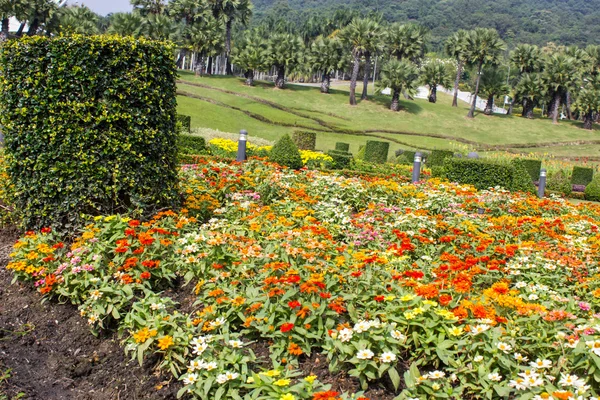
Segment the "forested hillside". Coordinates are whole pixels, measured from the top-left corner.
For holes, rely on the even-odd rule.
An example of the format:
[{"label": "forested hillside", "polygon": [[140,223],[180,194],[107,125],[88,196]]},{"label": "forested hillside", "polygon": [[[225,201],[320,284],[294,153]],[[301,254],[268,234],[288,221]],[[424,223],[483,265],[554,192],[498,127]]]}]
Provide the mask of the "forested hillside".
[{"label": "forested hillside", "polygon": [[549,42],[568,45],[600,44],[600,0],[498,0],[494,1],[474,0],[254,0],[255,10],[255,21],[285,19],[293,25],[301,26],[308,20],[333,15],[336,10],[345,9],[347,15],[353,12],[363,15],[371,13],[380,14],[385,21],[401,21],[414,20],[430,29],[432,42],[434,48],[453,32],[459,29],[468,29],[478,26],[495,28],[509,44],[524,43],[543,45]]}]

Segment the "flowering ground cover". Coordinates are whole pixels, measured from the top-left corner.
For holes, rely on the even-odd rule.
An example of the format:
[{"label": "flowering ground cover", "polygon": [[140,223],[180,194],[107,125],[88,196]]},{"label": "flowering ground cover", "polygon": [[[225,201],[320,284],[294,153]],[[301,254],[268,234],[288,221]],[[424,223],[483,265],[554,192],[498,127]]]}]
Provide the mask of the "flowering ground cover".
[{"label": "flowering ground cover", "polygon": [[[28,233],[17,242],[8,267],[17,279],[32,283],[44,297],[76,304],[93,331],[112,329],[120,331],[126,353],[140,362],[158,357],[162,368],[169,371],[182,382],[181,397],[205,399],[365,399],[365,393],[339,393],[297,368],[309,354],[323,353],[333,372],[344,371],[357,379],[363,391],[382,384],[401,399],[449,398],[592,399],[600,392],[600,283],[598,279],[600,207],[588,204],[573,205],[563,200],[534,198],[498,190],[478,192],[471,188],[432,179],[412,186],[403,175],[351,177],[309,170],[291,171],[255,159],[242,164],[200,158],[200,164],[181,170],[181,190],[185,197],[185,208],[179,212],[162,212],[146,223],[118,216],[97,217],[72,244],[63,243],[50,228]],[[182,309],[163,292],[181,278],[197,299],[193,307]],[[268,346],[269,359],[260,358],[255,349]]]}]

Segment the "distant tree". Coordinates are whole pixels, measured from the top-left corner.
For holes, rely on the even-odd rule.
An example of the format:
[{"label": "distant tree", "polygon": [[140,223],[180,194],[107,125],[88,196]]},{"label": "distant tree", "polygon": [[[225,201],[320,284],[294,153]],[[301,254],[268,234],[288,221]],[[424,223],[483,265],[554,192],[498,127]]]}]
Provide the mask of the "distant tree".
[{"label": "distant tree", "polygon": [[537,72],[541,72],[543,65],[543,55],[542,51],[539,47],[527,44],[520,44],[511,52],[510,59],[512,64],[519,72],[519,74],[529,74]]},{"label": "distant tree", "polygon": [[488,69],[482,74],[480,84],[480,93],[484,94],[488,98],[484,112],[485,115],[493,115],[494,98],[498,96],[503,96],[509,93],[510,89],[506,82],[505,75],[502,71],[496,68]]},{"label": "distant tree", "polygon": [[85,6],[68,6],[60,9],[58,16],[59,32],[65,34],[76,34],[91,35],[100,33],[98,26],[99,19],[98,15]]},{"label": "distant tree", "polygon": [[143,17],[136,13],[116,13],[111,16],[110,24],[107,31],[110,34],[114,34],[122,36],[129,36],[138,37],[143,35],[145,27],[145,21]]},{"label": "distant tree", "polygon": [[421,25],[413,24],[402,24],[394,23],[387,30],[385,39],[386,45],[386,49],[392,57],[396,57],[399,61],[404,60],[408,60],[418,64],[420,60],[424,55],[426,50],[427,33],[427,29]]},{"label": "distant tree", "polygon": [[400,111],[400,106],[399,99],[400,93],[405,92],[412,94],[416,92],[418,84],[418,69],[413,63],[407,60],[399,61],[396,59],[391,59],[382,68],[380,79],[378,82],[378,92],[386,88],[390,88],[392,91],[392,101],[390,107],[391,111]]},{"label": "distant tree", "polygon": [[482,70],[484,65],[495,66],[498,62],[501,54],[505,49],[505,44],[500,38],[496,30],[483,28],[479,28],[470,31],[467,37],[466,50],[466,57],[469,63],[475,66],[477,70],[476,82],[472,104],[468,114],[468,118],[473,118],[478,94]]},{"label": "distant tree", "polygon": [[521,77],[513,90],[513,97],[515,101],[521,104],[523,108],[522,117],[532,119],[534,108],[539,105],[546,95],[544,88],[544,84],[539,74],[531,73],[524,73]]},{"label": "distant tree", "polygon": [[244,25],[246,25],[252,12],[252,3],[248,0],[209,0],[213,3],[214,16],[217,17],[222,16],[225,20],[225,28],[226,32],[225,37],[226,73],[228,76],[233,74],[231,67],[231,39],[232,27],[235,20],[239,21]]},{"label": "distant tree", "polygon": [[598,114],[600,111],[600,91],[596,88],[590,86],[583,89],[580,93],[576,104],[576,108],[580,111],[583,116],[584,129],[591,130],[593,129],[593,124],[596,119]]},{"label": "distant tree", "polygon": [[361,97],[361,100],[366,100],[368,96],[368,86],[370,74],[370,68],[373,56],[383,50],[384,43],[383,42],[383,36],[384,32],[378,22],[374,20],[372,20],[371,26],[366,39],[364,55],[365,60],[363,78],[363,89]]},{"label": "distant tree", "polygon": [[361,58],[373,48],[373,32],[377,30],[378,23],[373,20],[361,18],[356,18],[340,32],[340,38],[351,50],[353,65],[350,87],[350,105],[357,105],[356,96],[356,87],[360,68]]},{"label": "distant tree", "polygon": [[457,67],[456,76],[454,83],[454,90],[452,107],[458,107],[458,93],[459,85],[466,59],[466,47],[467,31],[463,30],[458,31],[448,38],[444,45],[445,52],[456,60]]},{"label": "distant tree", "polygon": [[198,19],[190,26],[186,26],[184,35],[186,44],[192,51],[197,53],[195,59],[194,68],[196,75],[201,75],[204,68],[204,62],[207,56],[215,55],[223,50],[223,46],[224,24],[222,19],[216,19],[210,14],[205,14],[203,19]]},{"label": "distant tree", "polygon": [[267,60],[269,65],[275,68],[277,72],[275,86],[280,89],[284,89],[286,72],[294,69],[300,65],[304,59],[304,47],[302,39],[297,36],[289,34],[275,34],[270,37],[268,41],[268,55]]},{"label": "distant tree", "polygon": [[428,101],[435,104],[437,100],[437,87],[442,86],[447,87],[451,85],[452,79],[452,72],[447,65],[437,60],[433,60],[423,66],[421,73],[421,83],[429,87],[429,92]]},{"label": "distant tree", "polygon": [[330,86],[331,74],[336,70],[344,69],[347,64],[347,58],[345,54],[345,50],[340,40],[336,38],[329,38],[320,36],[312,43],[308,52],[307,60],[313,71],[322,73],[321,93],[329,93]]},{"label": "distant tree", "polygon": [[164,14],[150,14],[145,18],[144,25],[144,36],[145,36],[153,40],[170,41],[175,39],[178,34],[178,27],[175,23],[172,18]]},{"label": "distant tree", "polygon": [[249,86],[254,86],[254,80],[255,72],[265,69],[267,67],[266,62],[268,55],[268,47],[267,43],[257,31],[247,31],[242,40],[232,49],[232,60],[235,65],[245,71],[245,75],[246,79],[245,84]]},{"label": "distant tree", "polygon": [[133,7],[134,11],[139,12],[143,16],[147,16],[151,14],[162,14],[166,9],[166,4],[165,0],[130,0],[130,2]]},{"label": "distant tree", "polygon": [[589,45],[585,50],[588,56],[588,69],[589,73],[592,77],[596,77],[600,76],[600,45]]},{"label": "distant tree", "polygon": [[548,56],[546,60],[543,76],[550,93],[552,97],[550,114],[553,119],[553,123],[557,124],[562,99],[574,84],[579,81],[579,75],[578,62],[573,58],[563,53],[559,53]]}]

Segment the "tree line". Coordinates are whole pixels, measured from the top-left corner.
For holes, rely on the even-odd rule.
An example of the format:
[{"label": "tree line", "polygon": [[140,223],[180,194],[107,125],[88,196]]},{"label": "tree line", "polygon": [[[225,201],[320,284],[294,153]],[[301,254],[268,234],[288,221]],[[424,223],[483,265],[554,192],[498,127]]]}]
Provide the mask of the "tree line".
[{"label": "tree line", "polygon": [[[226,74],[234,74],[233,64],[246,78],[246,84],[253,85],[255,74],[261,71],[274,71],[276,87],[283,88],[290,74],[312,74],[321,76],[321,91],[328,94],[332,75],[337,71],[347,72],[350,78],[349,104],[358,105],[356,90],[359,77],[364,81],[360,99],[367,99],[370,77],[378,73],[377,90],[390,89],[392,96],[390,108],[395,111],[400,109],[400,96],[411,100],[420,84],[429,87],[429,101],[436,103],[438,86],[455,89],[452,105],[456,107],[459,87],[466,86],[474,95],[467,117],[473,119],[478,95],[488,98],[484,114],[492,114],[495,99],[505,96],[511,97],[511,111],[514,106],[520,107],[524,118],[533,118],[535,108],[543,108],[544,114],[556,123],[563,112],[567,118],[583,120],[586,129],[591,129],[600,109],[600,46],[590,45],[585,48],[557,46],[551,43],[542,48],[535,45],[521,44],[508,53],[506,43],[494,28],[481,28],[457,31],[443,42],[443,54],[427,54],[431,33],[426,27],[413,23],[387,23],[377,16],[364,18],[351,13],[333,13],[325,19],[309,20],[301,34],[273,19],[265,19],[259,26],[248,27],[253,7],[250,0],[155,0],[130,0],[135,11],[100,17],[84,6],[64,6],[52,0],[0,0],[0,15],[3,33],[8,34],[8,18],[14,16],[23,22],[15,35],[54,34],[97,34],[104,33],[147,37],[152,39],[174,41],[180,48],[177,61],[180,67],[187,52],[193,53],[197,73],[211,72],[215,56],[223,54]],[[512,75],[506,72],[511,67]]]}]

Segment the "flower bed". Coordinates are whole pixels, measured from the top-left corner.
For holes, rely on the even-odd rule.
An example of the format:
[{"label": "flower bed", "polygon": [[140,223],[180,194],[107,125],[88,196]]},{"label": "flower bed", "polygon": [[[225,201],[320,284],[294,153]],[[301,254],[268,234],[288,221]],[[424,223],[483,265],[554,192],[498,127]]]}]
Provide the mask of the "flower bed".
[{"label": "flower bed", "polygon": [[[179,395],[203,399],[274,399],[279,400],[361,398],[362,393],[335,393],[317,379],[296,370],[299,360],[317,351],[326,355],[332,371],[345,370],[359,381],[363,389],[385,382],[402,399],[447,398],[592,399],[600,390],[600,287],[598,279],[600,207],[585,204],[574,206],[564,201],[521,196],[502,191],[476,191],[471,187],[454,185],[434,179],[413,186],[403,177],[347,177],[316,171],[290,171],[255,159],[242,164],[199,159],[200,164],[181,171],[181,188],[187,200],[181,213],[165,212],[144,223],[117,216],[100,217],[86,228],[71,246],[61,242],[50,229],[27,233],[16,245],[9,267],[18,279],[33,283],[44,296],[76,303],[93,330],[116,328],[122,333],[126,352],[140,361],[158,354],[162,366],[184,383]],[[174,301],[160,293],[180,276],[198,298],[192,311],[178,309]],[[258,342],[269,346],[270,361],[258,360],[252,349]]]}]

